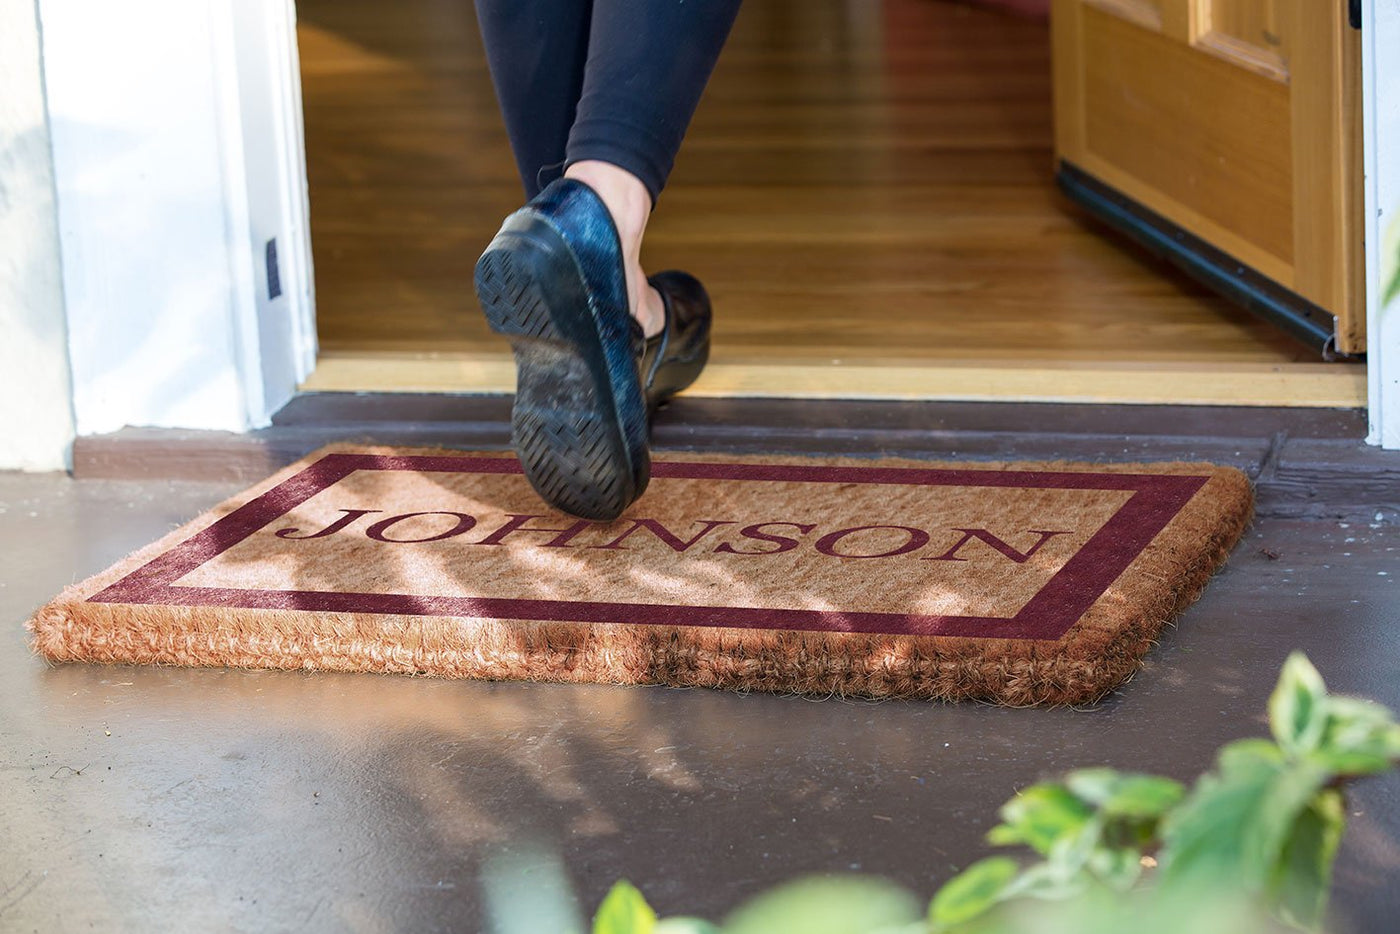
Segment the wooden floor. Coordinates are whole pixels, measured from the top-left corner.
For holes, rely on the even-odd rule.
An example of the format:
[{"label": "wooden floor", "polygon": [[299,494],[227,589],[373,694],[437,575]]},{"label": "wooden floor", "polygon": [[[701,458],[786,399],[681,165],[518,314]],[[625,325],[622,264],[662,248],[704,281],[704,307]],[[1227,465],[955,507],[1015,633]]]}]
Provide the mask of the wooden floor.
[{"label": "wooden floor", "polygon": [[[707,282],[717,312],[713,363],[693,392],[718,395],[1364,405],[1364,367],[1318,362],[1311,352],[1113,237],[1058,195],[1052,180],[1048,32],[1044,23],[939,0],[845,3],[834,0],[747,0],[649,229],[643,260],[648,270],[685,267]],[[510,391],[514,374],[506,344],[486,329],[470,289],[473,261],[521,195],[468,0],[298,0],[321,360],[308,389]]]}]

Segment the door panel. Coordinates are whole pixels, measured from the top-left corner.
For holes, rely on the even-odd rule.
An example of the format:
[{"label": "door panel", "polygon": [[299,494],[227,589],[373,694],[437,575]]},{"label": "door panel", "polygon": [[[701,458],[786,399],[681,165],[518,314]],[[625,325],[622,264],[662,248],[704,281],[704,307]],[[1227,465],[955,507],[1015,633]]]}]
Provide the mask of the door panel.
[{"label": "door panel", "polygon": [[1291,53],[1287,39],[1286,16],[1280,10],[1280,0],[1207,0],[1198,5],[1199,15],[1197,46],[1239,66],[1284,83],[1288,82],[1288,64]]},{"label": "door panel", "polygon": [[1163,26],[1162,0],[1089,0],[1090,5],[1095,6],[1130,22],[1134,22],[1149,29],[1160,31]]},{"label": "door panel", "polygon": [[1336,348],[1348,353],[1364,350],[1364,309],[1361,290],[1359,99],[1359,45],[1341,0],[1055,0],[1053,15],[1057,156],[1300,297],[1299,306],[1335,315]]}]

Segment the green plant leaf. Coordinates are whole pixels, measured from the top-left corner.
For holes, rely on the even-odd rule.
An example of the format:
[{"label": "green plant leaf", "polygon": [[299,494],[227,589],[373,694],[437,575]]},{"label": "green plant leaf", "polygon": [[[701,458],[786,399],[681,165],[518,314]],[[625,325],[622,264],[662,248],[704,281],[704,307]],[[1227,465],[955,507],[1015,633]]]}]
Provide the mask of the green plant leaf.
[{"label": "green plant leaf", "polygon": [[1008,885],[1003,893],[1003,900],[1022,899],[1034,899],[1044,901],[1061,901],[1082,895],[1089,887],[1089,878],[1083,873],[1066,873],[1063,866],[1049,863],[1040,863],[1027,868]]},{"label": "green plant leaf", "polygon": [[1005,804],[999,812],[1004,823],[989,832],[988,841],[998,845],[1024,843],[1043,855],[1049,855],[1057,840],[1080,831],[1093,815],[1090,806],[1062,785],[1055,783],[1043,783],[1028,788]]},{"label": "green plant leaf", "polygon": [[1282,934],[1279,925],[1271,921],[1256,902],[1219,879],[1215,885],[1195,887],[1189,890],[1164,891],[1154,888],[1140,888],[1125,894],[1102,888],[1088,890],[1080,897],[1054,903],[1021,902],[1008,905],[993,916],[1000,923],[993,934],[1164,934]]},{"label": "green plant leaf", "polygon": [[1332,720],[1328,726],[1345,737],[1352,730],[1369,732],[1375,729],[1394,725],[1395,721],[1393,713],[1384,706],[1369,700],[1341,695],[1329,695],[1329,706],[1328,713]]},{"label": "green plant leaf", "polygon": [[1268,742],[1247,740],[1226,747],[1220,754],[1221,770],[1202,776],[1186,799],[1165,819],[1162,830],[1164,845],[1160,855],[1164,884],[1195,880],[1210,881],[1227,875],[1238,867],[1242,858],[1243,827],[1254,804],[1267,784],[1282,769],[1282,762],[1271,761],[1267,755],[1259,755],[1258,743],[1277,753],[1277,748]]},{"label": "green plant leaf", "polygon": [[908,891],[883,879],[858,876],[819,876],[795,881],[761,894],[738,908],[726,919],[722,927],[725,934],[863,934],[875,930],[913,924],[924,917],[920,902]]},{"label": "green plant leaf", "polygon": [[1064,879],[1070,879],[1080,874],[1088,864],[1091,857],[1101,846],[1105,825],[1105,821],[1101,814],[1093,814],[1084,824],[1072,832],[1063,833],[1050,848],[1046,863],[1056,875]]},{"label": "green plant leaf", "polygon": [[1233,878],[1248,892],[1261,892],[1297,817],[1327,781],[1328,772],[1314,762],[1286,762],[1276,745],[1260,740],[1245,740],[1230,744],[1220,751],[1218,770],[1202,777],[1187,798],[1168,815],[1162,830],[1164,844],[1161,855],[1164,885],[1205,884],[1216,878]]},{"label": "green plant leaf", "polygon": [[1101,806],[1111,798],[1123,780],[1123,774],[1112,768],[1097,767],[1076,770],[1066,775],[1064,783],[1072,793],[1084,801],[1096,806]]},{"label": "green plant leaf", "polygon": [[1269,720],[1272,733],[1279,744],[1285,751],[1295,754],[1305,754],[1317,748],[1327,724],[1326,701],[1327,693],[1321,676],[1303,653],[1294,651],[1286,660],[1268,704]]},{"label": "green plant leaf", "polygon": [[1007,846],[1018,845],[1024,842],[1021,831],[1009,825],[1000,824],[991,828],[987,833],[986,840],[996,846]]},{"label": "green plant leaf", "polygon": [[626,880],[619,880],[607,894],[595,915],[592,928],[593,934],[653,934],[657,923],[657,916],[638,889]]},{"label": "green plant leaf", "polygon": [[1000,900],[1009,883],[1018,875],[1019,867],[1015,861],[1006,857],[990,857],[973,864],[945,884],[934,896],[929,909],[929,920],[936,930],[964,923],[983,914]]},{"label": "green plant leaf", "polygon": [[1345,810],[1341,792],[1329,788],[1316,796],[1295,822],[1271,874],[1267,892],[1271,905],[1286,922],[1310,931],[1320,931],[1327,904],[1334,860],[1345,826]]},{"label": "green plant leaf", "polygon": [[1387,770],[1392,764],[1392,757],[1381,754],[1361,751],[1335,752],[1322,751],[1314,754],[1315,761],[1328,772],[1339,777],[1354,778],[1376,774]]},{"label": "green plant leaf", "polygon": [[1159,818],[1183,799],[1185,795],[1184,785],[1169,778],[1147,775],[1124,775],[1111,795],[1102,805],[1102,812],[1111,817],[1146,818]]},{"label": "green plant leaf", "polygon": [[1090,857],[1088,867],[1094,875],[1116,891],[1125,892],[1132,888],[1142,874],[1142,852],[1131,848],[1106,848],[1098,848]]},{"label": "green plant leaf", "polygon": [[1389,710],[1371,702],[1349,697],[1328,697],[1327,702],[1327,722],[1316,755],[1338,775],[1353,776],[1372,774],[1387,769],[1400,755],[1400,727]]},{"label": "green plant leaf", "polygon": [[722,934],[721,929],[712,923],[703,919],[686,917],[672,917],[659,920],[652,930],[652,934]]},{"label": "green plant leaf", "polygon": [[1243,852],[1244,878],[1250,881],[1252,889],[1255,882],[1264,883],[1274,867],[1285,844],[1293,832],[1295,823],[1329,779],[1329,772],[1313,763],[1301,763],[1285,768],[1265,785],[1244,827]]}]

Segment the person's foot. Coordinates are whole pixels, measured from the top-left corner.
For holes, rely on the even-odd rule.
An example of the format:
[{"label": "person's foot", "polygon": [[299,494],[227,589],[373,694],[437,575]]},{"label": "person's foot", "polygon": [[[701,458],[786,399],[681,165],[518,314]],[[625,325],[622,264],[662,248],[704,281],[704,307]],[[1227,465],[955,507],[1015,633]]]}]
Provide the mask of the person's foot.
[{"label": "person's foot", "polygon": [[648,438],[650,410],[639,365],[647,346],[642,325],[630,312],[622,242],[609,208],[588,184],[568,176],[551,184],[525,207],[509,216],[476,265],[476,291],[489,325],[511,341],[517,365],[517,389],[512,412],[513,444],[528,480],[544,500],[560,510],[582,518],[607,521],[618,517],[646,488],[650,473]]},{"label": "person's foot", "polygon": [[650,412],[690,385],[698,378],[709,357],[712,313],[710,299],[702,284],[694,277],[682,271],[670,270],[651,276],[648,282],[663,301],[664,328],[656,335],[648,339],[641,364],[644,391]]},{"label": "person's foot", "polygon": [[662,297],[649,282],[641,267],[640,250],[646,227],[653,205],[649,192],[636,176],[613,164],[596,160],[585,160],[571,164],[566,170],[564,177],[584,182],[595,192],[607,207],[616,227],[621,245],[626,276],[630,312],[643,328],[644,335],[649,338],[659,335],[664,325],[664,306]]}]

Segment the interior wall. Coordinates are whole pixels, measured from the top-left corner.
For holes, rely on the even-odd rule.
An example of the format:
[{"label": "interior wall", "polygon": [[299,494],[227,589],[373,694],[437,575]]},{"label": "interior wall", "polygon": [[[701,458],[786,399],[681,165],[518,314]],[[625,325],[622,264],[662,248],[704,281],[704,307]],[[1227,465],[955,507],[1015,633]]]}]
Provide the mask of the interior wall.
[{"label": "interior wall", "polygon": [[74,425],[50,139],[46,117],[35,0],[0,0],[0,159],[0,336],[0,469],[56,470],[68,467]]}]

